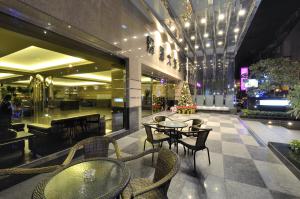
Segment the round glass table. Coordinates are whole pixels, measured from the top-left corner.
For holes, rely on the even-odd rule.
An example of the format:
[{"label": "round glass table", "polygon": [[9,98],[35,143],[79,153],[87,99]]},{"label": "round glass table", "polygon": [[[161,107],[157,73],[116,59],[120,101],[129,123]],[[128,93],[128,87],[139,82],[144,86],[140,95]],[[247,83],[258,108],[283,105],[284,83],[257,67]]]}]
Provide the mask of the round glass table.
[{"label": "round glass table", "polygon": [[54,173],[50,178],[45,180],[39,184],[34,191],[32,197],[34,199],[40,198],[47,199],[98,199],[117,198],[127,185],[130,179],[130,172],[123,162],[114,159],[106,158],[94,158],[73,163],[71,165],[61,169]]},{"label": "round glass table", "polygon": [[171,121],[163,121],[158,123],[160,127],[161,126],[167,128],[172,128],[176,129],[180,128],[184,128],[188,126],[185,122],[178,121],[174,121],[175,120]]},{"label": "round glass table", "polygon": [[188,126],[189,125],[184,122],[178,121],[171,120],[173,121],[163,121],[158,123],[158,125],[166,129],[172,129],[171,131],[169,130],[165,132],[166,134],[170,136],[170,148],[173,142],[176,146],[176,150],[178,154],[178,139],[180,139],[182,137],[181,134],[178,133],[178,129],[180,129],[184,128]]}]

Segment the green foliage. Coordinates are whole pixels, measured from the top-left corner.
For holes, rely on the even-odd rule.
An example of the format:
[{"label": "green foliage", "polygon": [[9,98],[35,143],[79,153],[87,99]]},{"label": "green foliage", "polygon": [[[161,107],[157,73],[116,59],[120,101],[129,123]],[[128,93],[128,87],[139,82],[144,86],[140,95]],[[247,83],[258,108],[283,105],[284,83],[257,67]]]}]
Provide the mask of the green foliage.
[{"label": "green foliage", "polygon": [[192,106],[193,104],[193,102],[192,97],[190,93],[190,89],[188,84],[189,83],[185,82],[184,81],[183,86],[181,90],[181,94],[178,104],[180,106]]},{"label": "green foliage", "polygon": [[292,109],[292,110],[288,112],[292,114],[298,119],[300,116],[300,85],[296,85],[294,88],[289,91],[289,93],[288,98],[289,98]]},{"label": "green foliage", "polygon": [[297,152],[295,153],[299,153],[300,151],[300,140],[292,140],[289,144],[290,147],[292,151]]},{"label": "green foliage", "polygon": [[260,89],[267,90],[271,90],[269,89],[273,86],[284,85],[293,86],[299,83],[300,63],[299,61],[295,61],[288,58],[270,58],[262,60],[261,60],[254,64],[250,66],[251,76],[251,78],[257,78],[255,79],[265,80],[264,83],[260,84]]},{"label": "green foliage", "polygon": [[255,110],[243,109],[242,111],[242,115],[240,116],[249,117],[259,117],[257,118],[261,117],[276,118],[290,118],[290,113],[286,112],[269,111],[263,111]]}]

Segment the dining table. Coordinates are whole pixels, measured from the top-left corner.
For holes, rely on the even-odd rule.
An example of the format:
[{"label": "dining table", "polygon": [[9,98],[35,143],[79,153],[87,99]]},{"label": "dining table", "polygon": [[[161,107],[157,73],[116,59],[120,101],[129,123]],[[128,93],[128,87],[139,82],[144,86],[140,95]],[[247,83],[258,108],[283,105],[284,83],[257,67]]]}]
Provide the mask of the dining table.
[{"label": "dining table", "polygon": [[178,133],[182,130],[182,129],[188,126],[188,124],[182,121],[170,120],[166,120],[158,123],[158,126],[169,130],[165,131],[170,137],[170,144],[175,143],[177,150],[177,154],[178,152],[178,140],[181,136],[182,135]]},{"label": "dining table", "polygon": [[37,185],[32,194],[32,199],[108,199],[119,198],[122,192],[128,184],[130,179],[130,172],[125,163],[116,159],[102,158],[95,158],[77,161],[56,171]]}]

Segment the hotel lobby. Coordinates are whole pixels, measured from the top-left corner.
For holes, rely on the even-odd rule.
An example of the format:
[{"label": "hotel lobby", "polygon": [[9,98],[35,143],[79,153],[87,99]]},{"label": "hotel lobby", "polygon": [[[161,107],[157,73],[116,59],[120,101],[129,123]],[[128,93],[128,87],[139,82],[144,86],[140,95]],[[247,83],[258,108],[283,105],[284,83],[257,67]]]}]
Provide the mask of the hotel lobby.
[{"label": "hotel lobby", "polygon": [[109,1],[43,0],[0,0],[0,199],[55,199],[59,198],[144,199],[196,199],[200,198],[245,199],[300,199],[300,46],[298,39],[300,33],[299,0],[293,0],[148,0]]}]

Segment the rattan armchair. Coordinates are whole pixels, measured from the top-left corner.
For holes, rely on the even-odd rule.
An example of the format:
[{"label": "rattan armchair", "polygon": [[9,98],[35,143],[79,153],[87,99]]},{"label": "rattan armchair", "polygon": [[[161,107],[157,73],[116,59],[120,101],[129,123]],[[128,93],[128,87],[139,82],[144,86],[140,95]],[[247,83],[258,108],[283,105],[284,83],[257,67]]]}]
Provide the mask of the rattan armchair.
[{"label": "rattan armchair", "polygon": [[186,136],[192,136],[194,135],[189,133],[189,132],[196,131],[204,124],[204,121],[200,119],[190,119],[183,121],[186,122],[190,122],[191,120],[192,124],[189,126],[188,127],[187,131],[183,130],[182,132],[181,130],[181,134],[182,134]]},{"label": "rattan armchair", "polygon": [[[169,136],[164,134],[165,133],[160,132],[158,128],[152,124],[145,124],[144,122],[145,131],[147,135],[147,136],[144,142],[144,152],[145,150],[146,144],[147,142],[151,143],[153,149],[155,144],[160,144],[162,147],[162,143],[165,141],[168,141],[169,143],[169,147],[171,147],[170,144],[170,138]],[[153,163],[154,155],[154,154],[152,154],[152,161]],[[154,132],[153,130],[154,128]]]},{"label": "rattan armchair", "polygon": [[158,115],[159,116],[154,116],[153,119],[154,122],[157,123],[168,120],[171,120],[172,122],[172,119],[166,116]]},{"label": "rattan armchair", "polygon": [[83,148],[84,156],[85,158],[102,157],[108,157],[109,144],[112,143],[114,147],[117,159],[121,159],[121,153],[117,143],[114,139],[110,137],[100,136],[95,136],[83,140],[74,145],[69,152],[68,156],[67,157],[63,163],[64,166],[70,164],[75,155],[76,151]]},{"label": "rattan armchair", "polygon": [[179,156],[171,150],[163,148],[156,148],[144,152],[135,156],[126,157],[121,159],[126,162],[140,158],[144,156],[155,152],[159,152],[153,180],[146,178],[136,178],[132,179],[126,189],[123,191],[122,196],[123,199],[140,199],[144,198],[151,199],[164,199],[168,198],[167,194],[169,187],[171,181],[178,171],[180,167],[180,163]]},{"label": "rattan armchair", "polygon": [[[196,154],[198,151],[206,149],[207,151],[208,156],[209,164],[211,163],[210,158],[209,150],[207,146],[206,145],[206,141],[209,134],[209,132],[213,129],[196,129],[196,131],[194,131],[186,132],[191,136],[184,138],[178,140],[178,142],[184,146],[184,153],[186,153],[186,148],[191,149],[194,154],[194,170],[196,170]],[[195,136],[197,137],[194,137]]]},{"label": "rattan armchair", "polygon": [[27,175],[36,174],[47,173],[52,172],[62,167],[61,165],[54,165],[52,166],[41,167],[35,168],[24,168],[18,167],[12,168],[0,169],[0,176],[5,175]]}]

